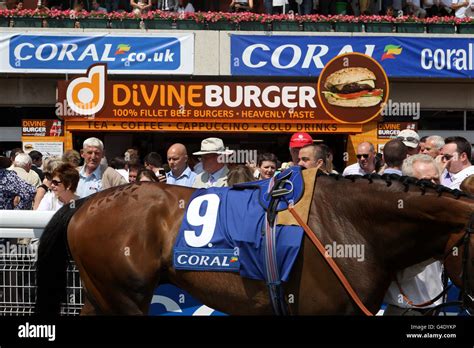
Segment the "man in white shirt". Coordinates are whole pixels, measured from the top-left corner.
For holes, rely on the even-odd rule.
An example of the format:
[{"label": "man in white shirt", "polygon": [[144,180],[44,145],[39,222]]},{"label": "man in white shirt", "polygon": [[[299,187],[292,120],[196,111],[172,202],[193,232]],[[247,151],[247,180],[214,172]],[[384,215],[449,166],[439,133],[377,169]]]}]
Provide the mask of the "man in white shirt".
[{"label": "man in white shirt", "polygon": [[357,162],[345,168],[342,175],[344,176],[353,175],[364,175],[373,173],[375,170],[375,149],[373,144],[369,142],[363,142],[358,145],[356,154]]},{"label": "man in white shirt", "polygon": [[[435,298],[443,289],[442,278],[442,265],[440,261],[428,260],[419,264],[411,266],[396,273],[396,280],[391,283],[384,299],[388,306],[383,315],[422,315],[431,308],[441,303],[443,299],[439,299],[434,303],[420,309],[412,304],[421,304]],[[433,158],[428,155],[422,154],[418,154],[408,157],[404,162],[402,168],[403,175],[411,176],[420,179],[430,180],[436,184],[439,180],[439,170]]]},{"label": "man in white shirt", "polygon": [[441,176],[441,184],[452,189],[459,189],[462,182],[466,177],[474,174],[474,167],[471,163],[471,154],[472,152],[471,145],[467,139],[457,136],[445,138],[445,144],[442,148],[438,161],[441,159],[442,163],[445,168]]},{"label": "man in white shirt", "polygon": [[458,18],[472,17],[472,8],[474,5],[474,1],[472,0],[452,0],[451,9],[455,11],[455,16]]},{"label": "man in white shirt", "polygon": [[224,157],[232,154],[234,150],[229,150],[225,148],[222,139],[218,138],[206,138],[201,143],[201,151],[193,153],[194,155],[201,156],[201,160],[203,167],[203,172],[197,176],[192,187],[197,188],[222,187],[227,186],[227,175],[229,170],[223,159]]},{"label": "man in white shirt", "polygon": [[36,172],[32,170],[32,160],[30,156],[24,153],[18,153],[15,158],[12,170],[15,171],[20,178],[29,184],[34,186],[36,188],[41,185],[41,181],[39,176]]}]

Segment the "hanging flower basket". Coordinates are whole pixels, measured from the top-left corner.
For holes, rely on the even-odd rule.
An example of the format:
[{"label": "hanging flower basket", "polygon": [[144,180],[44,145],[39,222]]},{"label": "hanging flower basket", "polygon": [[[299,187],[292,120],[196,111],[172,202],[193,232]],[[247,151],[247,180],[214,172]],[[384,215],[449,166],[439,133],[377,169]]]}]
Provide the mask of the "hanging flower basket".
[{"label": "hanging flower basket", "polygon": [[155,18],[153,19],[144,19],[144,21],[146,29],[154,29],[167,30],[172,29],[173,24],[173,20],[171,19],[161,19]]},{"label": "hanging flower basket", "polygon": [[43,18],[29,17],[12,17],[13,28],[14,27],[26,27],[41,28],[43,25]]},{"label": "hanging flower basket", "polygon": [[48,18],[47,20],[46,18],[47,27],[54,28],[75,28],[76,26],[76,20],[74,19],[66,18],[68,19],[62,18]]},{"label": "hanging flower basket", "polygon": [[100,28],[104,29],[109,27],[109,20],[105,18],[83,18],[85,19],[80,19],[80,27],[85,29],[94,28]]},{"label": "hanging flower basket", "polygon": [[333,16],[328,17],[331,22],[333,22],[335,31],[338,32],[362,32],[363,30],[363,24],[360,19],[359,17],[350,16],[344,15],[337,15]]},{"label": "hanging flower basket", "polygon": [[408,16],[404,16],[402,17],[398,17],[395,19],[397,31],[399,33],[424,33],[425,31],[425,25],[423,20],[416,17]]},{"label": "hanging flower basket", "polygon": [[333,30],[333,26],[331,22],[303,22],[303,28],[305,32],[330,32]]},{"label": "hanging flower basket", "polygon": [[0,27],[9,27],[9,18],[5,17],[0,17]]},{"label": "hanging flower basket", "polygon": [[468,23],[462,23],[457,25],[457,32],[460,34],[474,34],[474,24]]},{"label": "hanging flower basket", "polygon": [[264,22],[246,21],[243,21],[239,22],[239,30],[244,31],[270,31],[269,23]]},{"label": "hanging flower basket", "polygon": [[386,33],[390,33],[395,31],[396,29],[394,25],[394,18],[390,16],[361,16],[361,21],[364,22],[365,31],[367,32]]},{"label": "hanging flower basket", "polygon": [[145,29],[152,29],[169,30],[173,28],[173,24],[178,16],[174,13],[157,10],[158,11],[149,11],[141,16],[144,23]]},{"label": "hanging flower basket", "polygon": [[236,23],[225,21],[217,21],[215,22],[207,22],[208,29],[210,30],[229,31],[233,31],[237,29]]},{"label": "hanging flower basket", "polygon": [[297,21],[285,20],[277,21],[279,20],[275,21],[272,21],[272,30],[275,31],[288,31],[292,32],[297,31],[302,31],[302,25],[298,22]]},{"label": "hanging flower basket", "polygon": [[361,23],[355,23],[342,22],[338,22],[334,23],[335,32],[362,32],[363,26],[363,24]]},{"label": "hanging flower basket", "polygon": [[397,23],[396,25],[398,34],[399,33],[424,33],[425,31],[425,25],[422,23]]},{"label": "hanging flower basket", "polygon": [[206,26],[205,27],[205,23],[201,22],[196,22],[195,20],[191,19],[184,19],[182,20],[177,20],[176,23],[176,28],[180,30],[204,30]]},{"label": "hanging flower basket", "polygon": [[436,23],[429,23],[431,24],[427,24],[427,32],[430,33],[454,33],[456,32],[456,28],[454,24]]},{"label": "hanging flower basket", "polygon": [[140,29],[141,17],[139,14],[138,16],[132,12],[128,13],[124,12],[111,12],[107,16],[110,22],[110,27],[113,29]]}]

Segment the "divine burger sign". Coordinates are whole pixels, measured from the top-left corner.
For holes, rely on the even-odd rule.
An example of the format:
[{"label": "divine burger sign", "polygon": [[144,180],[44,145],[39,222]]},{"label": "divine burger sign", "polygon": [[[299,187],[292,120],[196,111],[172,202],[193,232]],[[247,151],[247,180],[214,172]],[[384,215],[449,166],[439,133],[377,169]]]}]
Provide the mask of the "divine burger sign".
[{"label": "divine burger sign", "polygon": [[58,82],[58,93],[57,114],[65,118],[81,119],[90,118],[106,120],[140,120],[174,122],[178,121],[221,122],[261,122],[286,123],[294,121],[309,123],[325,122],[332,123],[363,124],[380,115],[384,101],[388,98],[388,82],[385,74],[378,64],[368,56],[353,53],[339,57],[328,64],[317,83],[288,82],[282,83],[262,82],[172,81],[108,81],[107,76],[107,67],[103,64],[97,64],[90,67],[85,75],[70,80]]}]

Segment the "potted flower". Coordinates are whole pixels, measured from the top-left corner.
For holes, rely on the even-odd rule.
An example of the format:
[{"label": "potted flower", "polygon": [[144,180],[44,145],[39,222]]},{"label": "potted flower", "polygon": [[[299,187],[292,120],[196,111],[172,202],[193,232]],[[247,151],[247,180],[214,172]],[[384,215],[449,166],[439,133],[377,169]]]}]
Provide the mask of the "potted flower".
[{"label": "potted flower", "polygon": [[334,23],[334,27],[336,32],[362,32],[363,28],[363,24],[360,17],[351,16],[347,15],[337,15],[333,16],[329,16],[330,21]]},{"label": "potted flower", "polygon": [[302,25],[299,17],[297,14],[296,16],[292,13],[275,15],[271,16],[272,30],[275,31],[302,31]]},{"label": "potted flower", "polygon": [[49,10],[48,14],[48,18],[46,20],[48,27],[63,28],[74,28],[76,25],[76,21],[74,11],[68,10],[64,11],[53,9],[54,10]]},{"label": "potted flower", "polygon": [[299,20],[302,22],[304,31],[310,32],[314,31],[319,32],[329,32],[333,30],[333,26],[331,21],[328,16],[321,15],[315,14],[317,15],[304,15],[299,17]]},{"label": "potted flower", "polygon": [[79,22],[81,28],[108,28],[109,24],[109,20],[107,12],[103,11],[93,11],[89,12],[84,10],[78,12],[72,13],[72,16],[76,18]]},{"label": "potted flower", "polygon": [[385,15],[386,16],[377,16],[361,16],[361,19],[364,23],[366,33],[367,32],[386,32],[390,33],[395,31],[395,24],[394,26],[395,19],[394,17]]},{"label": "potted flower", "polygon": [[109,21],[110,19],[110,24],[111,28],[116,29],[140,29],[141,15],[134,12],[126,12],[122,11],[120,12],[112,12],[107,14]]},{"label": "potted flower", "polygon": [[201,15],[207,24],[208,30],[226,30],[231,31],[236,29],[238,21],[239,13],[212,12],[201,12],[196,15]]},{"label": "potted flower", "polygon": [[238,25],[239,30],[246,31],[269,31],[272,19],[272,15],[254,13],[248,12],[243,12],[237,17]]},{"label": "potted flower", "polygon": [[171,12],[165,11],[158,10],[154,11],[149,11],[142,15],[143,20],[147,29],[171,29],[176,18],[176,14]]},{"label": "potted flower", "polygon": [[176,19],[176,27],[177,29],[188,30],[201,30],[205,29],[206,25],[206,22],[203,16],[198,13],[179,13]]},{"label": "potted flower", "polygon": [[473,34],[474,32],[474,19],[470,17],[466,17],[464,18],[458,18],[457,21],[457,30],[459,34]]},{"label": "potted flower", "polygon": [[11,14],[11,10],[5,9],[0,9],[0,27],[9,27]]},{"label": "potted flower", "polygon": [[411,16],[403,16],[395,18],[395,21],[398,33],[424,33],[425,31],[425,25],[423,20],[417,17]]},{"label": "potted flower", "polygon": [[455,17],[450,17],[447,16],[443,17],[436,17],[426,18],[425,21],[426,26],[428,34],[429,33],[455,33],[456,29],[455,25],[456,23],[457,18]]},{"label": "potted flower", "polygon": [[43,20],[49,17],[48,12],[45,8],[41,8],[37,9],[27,9],[17,10],[15,9],[11,10],[11,16],[14,27],[43,27]]}]

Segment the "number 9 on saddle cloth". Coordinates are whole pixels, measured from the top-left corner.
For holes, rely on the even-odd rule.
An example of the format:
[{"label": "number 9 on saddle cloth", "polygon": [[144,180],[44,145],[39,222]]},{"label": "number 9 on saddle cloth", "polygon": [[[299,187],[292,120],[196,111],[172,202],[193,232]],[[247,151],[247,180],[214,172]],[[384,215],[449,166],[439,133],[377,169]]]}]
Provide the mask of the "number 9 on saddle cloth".
[{"label": "number 9 on saddle cloth", "polygon": [[[272,226],[277,212],[287,209],[289,203],[297,203],[304,194],[304,184],[300,167],[292,167],[274,178],[256,182],[240,184],[230,188],[219,188],[199,189],[193,195],[187,208],[174,248],[173,263],[175,268],[179,270],[223,271],[239,272],[241,276],[253,279],[263,280],[267,279],[265,261],[264,238],[268,230],[268,226]],[[292,267],[300,249],[304,229],[299,226],[289,226],[277,225],[274,232],[274,242],[276,246],[276,261],[280,280],[287,281]],[[267,211],[269,223],[267,223]]]}]

